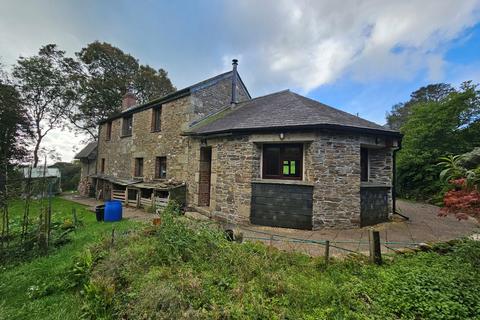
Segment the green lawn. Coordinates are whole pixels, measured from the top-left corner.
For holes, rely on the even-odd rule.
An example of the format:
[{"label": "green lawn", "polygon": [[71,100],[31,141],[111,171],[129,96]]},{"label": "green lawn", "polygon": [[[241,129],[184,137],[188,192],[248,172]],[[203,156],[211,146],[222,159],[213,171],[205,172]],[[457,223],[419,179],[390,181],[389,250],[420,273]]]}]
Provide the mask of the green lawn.
[{"label": "green lawn", "polygon": [[[95,215],[84,206],[58,198],[54,198],[52,204],[52,222],[67,219],[72,220],[72,208],[77,208],[77,214],[83,225],[70,234],[71,242],[59,248],[55,249],[46,257],[39,257],[23,263],[4,266],[0,266],[0,319],[80,319],[81,298],[77,289],[69,287],[70,275],[74,262],[75,257],[81,253],[85,247],[93,243],[97,243],[103,237],[110,235],[113,226],[119,231],[136,227],[138,224],[126,220],[116,223],[98,223],[95,219]],[[18,201],[11,204],[10,211],[14,233],[19,231],[20,225],[20,220],[23,213],[23,203]],[[33,202],[31,208],[31,216],[34,217],[38,214],[39,202]]]}]

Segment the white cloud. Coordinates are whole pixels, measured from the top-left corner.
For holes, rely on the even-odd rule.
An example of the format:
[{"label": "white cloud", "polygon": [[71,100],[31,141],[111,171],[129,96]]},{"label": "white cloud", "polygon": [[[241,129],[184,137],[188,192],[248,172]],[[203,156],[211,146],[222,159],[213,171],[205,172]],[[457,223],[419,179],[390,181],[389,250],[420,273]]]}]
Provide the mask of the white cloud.
[{"label": "white cloud", "polygon": [[[179,88],[201,80],[210,75],[230,69],[232,57],[240,60],[239,71],[254,96],[280,89],[289,88],[306,93],[320,86],[347,78],[363,83],[373,80],[412,80],[424,71],[430,81],[441,81],[451,66],[443,60],[450,40],[461,36],[466,29],[478,23],[480,16],[480,0],[406,0],[398,1],[376,0],[261,0],[228,1],[217,3],[215,8],[211,3],[196,4],[198,11],[183,10],[185,5],[171,2],[120,2],[31,0],[17,1],[0,0],[0,57],[5,64],[14,63],[18,56],[34,54],[42,44],[56,43],[70,55],[89,42],[97,39],[112,43],[156,67],[164,67]],[[55,148],[67,162],[73,157],[72,146],[82,147],[80,138],[65,131],[55,131],[45,142],[46,146]],[[456,75],[467,72],[475,79],[478,66],[472,72],[466,67],[457,68]],[[155,20],[148,15],[155,12]]]},{"label": "white cloud", "polygon": [[237,45],[246,48],[241,53],[247,61],[253,65],[255,84],[268,83],[273,77],[284,86],[288,85],[306,92],[325,84],[331,83],[345,75],[351,76],[354,80],[363,82],[374,79],[391,78],[411,79],[417,75],[419,71],[426,70],[432,79],[442,78],[443,66],[442,53],[447,42],[459,36],[465,29],[474,25],[479,19],[480,2],[475,0],[457,1],[448,0],[402,1],[385,1],[381,0],[361,1],[299,1],[289,0],[260,2],[252,0],[233,4],[229,12],[234,22],[248,34],[252,34],[256,46],[246,44],[248,37]]}]

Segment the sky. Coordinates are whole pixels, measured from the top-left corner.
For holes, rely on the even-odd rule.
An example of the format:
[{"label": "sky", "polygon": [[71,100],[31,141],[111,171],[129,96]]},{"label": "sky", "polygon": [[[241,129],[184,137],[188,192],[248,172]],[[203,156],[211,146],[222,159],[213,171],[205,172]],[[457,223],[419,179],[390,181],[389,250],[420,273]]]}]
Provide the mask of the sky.
[{"label": "sky", "polygon": [[[239,59],[239,72],[253,97],[288,89],[380,124],[385,124],[385,114],[396,103],[408,100],[411,92],[430,83],[446,82],[456,86],[468,79],[480,84],[480,0],[420,0],[412,1],[364,0],[325,1],[317,0],[266,0],[144,1],[110,0],[96,1],[0,0],[0,61],[6,66],[12,65],[18,57],[35,54],[42,45],[54,42],[70,56],[94,40],[108,42],[139,59],[140,63],[167,70],[174,85],[179,89],[230,69],[233,57]],[[64,129],[57,129],[45,139],[45,147],[58,151],[63,161],[71,161],[76,151],[83,147],[82,137]]]}]

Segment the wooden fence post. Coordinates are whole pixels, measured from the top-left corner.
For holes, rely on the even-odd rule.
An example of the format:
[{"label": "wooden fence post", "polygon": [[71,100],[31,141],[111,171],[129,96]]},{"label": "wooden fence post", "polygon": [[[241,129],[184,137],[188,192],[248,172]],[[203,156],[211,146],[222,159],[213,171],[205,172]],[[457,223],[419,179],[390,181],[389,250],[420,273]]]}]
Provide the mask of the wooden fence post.
[{"label": "wooden fence post", "polygon": [[370,258],[371,262],[372,262],[378,265],[382,264],[381,250],[380,241],[380,235],[378,231],[370,230],[369,235]]},{"label": "wooden fence post", "polygon": [[124,202],[125,206],[128,206],[128,197],[129,191],[128,187],[126,187],[125,192],[125,198]]},{"label": "wooden fence post", "polygon": [[325,242],[325,264],[327,264],[328,266],[329,260],[329,256],[330,242],[331,241],[327,240]]}]

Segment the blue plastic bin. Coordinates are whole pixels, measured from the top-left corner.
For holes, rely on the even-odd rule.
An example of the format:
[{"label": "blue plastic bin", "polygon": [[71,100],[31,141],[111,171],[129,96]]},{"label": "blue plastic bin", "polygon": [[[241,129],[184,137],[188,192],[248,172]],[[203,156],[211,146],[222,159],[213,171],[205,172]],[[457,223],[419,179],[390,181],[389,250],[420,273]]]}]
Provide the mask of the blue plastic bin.
[{"label": "blue plastic bin", "polygon": [[105,202],[104,217],[104,221],[112,222],[115,221],[120,221],[122,218],[122,204],[120,201],[116,200],[111,200],[113,201],[109,201]]}]

